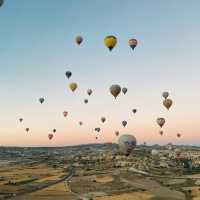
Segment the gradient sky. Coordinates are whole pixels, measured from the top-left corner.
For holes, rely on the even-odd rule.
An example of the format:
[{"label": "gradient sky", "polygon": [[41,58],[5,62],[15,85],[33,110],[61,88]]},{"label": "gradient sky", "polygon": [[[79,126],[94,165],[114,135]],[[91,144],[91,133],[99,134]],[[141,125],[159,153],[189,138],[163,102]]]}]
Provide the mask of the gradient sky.
[{"label": "gradient sky", "polygon": [[[98,142],[117,141],[114,131],[119,130],[121,134],[126,133],[135,135],[140,143],[146,142],[150,144],[158,143],[163,144],[170,142],[178,144],[199,144],[200,116],[200,29],[199,21],[200,17],[200,0],[174,0],[163,1],[131,0],[122,1],[112,0],[31,0],[5,0],[5,4],[0,10],[0,89],[1,93],[0,108],[0,145],[44,146],[67,145],[96,142],[93,129],[100,126],[102,130]],[[116,83],[128,88],[127,96],[122,95],[115,101],[109,93],[109,86]],[[111,34],[119,38],[116,48],[110,53],[103,44],[104,37]],[[162,105],[161,92],[169,91],[174,102],[172,109],[168,112]],[[164,128],[164,137],[158,136],[159,128],[155,122],[157,117],[165,117],[167,122]],[[139,43],[134,52],[129,48],[127,43],[129,38],[137,38]],[[70,81],[76,81],[80,86],[74,94],[67,88]],[[94,92],[86,106],[83,102],[88,88],[92,88]],[[74,41],[75,35],[81,35],[85,38],[81,46],[76,45]],[[47,137],[54,127],[58,130],[53,141],[49,141]],[[71,70],[74,76],[68,81],[64,74],[66,70]],[[47,99],[43,105],[39,104],[37,99],[42,95]],[[101,116],[107,116],[107,122],[103,126],[100,121]],[[127,128],[121,128],[121,120],[128,120]],[[67,119],[61,115],[64,110],[70,111]],[[138,112],[134,117],[131,112],[132,108],[137,108]],[[176,137],[177,131],[182,134],[181,140]],[[32,130],[27,134],[24,130],[27,126]],[[25,119],[21,125],[18,121],[21,116]],[[83,121],[84,126],[79,127],[78,121]]]}]

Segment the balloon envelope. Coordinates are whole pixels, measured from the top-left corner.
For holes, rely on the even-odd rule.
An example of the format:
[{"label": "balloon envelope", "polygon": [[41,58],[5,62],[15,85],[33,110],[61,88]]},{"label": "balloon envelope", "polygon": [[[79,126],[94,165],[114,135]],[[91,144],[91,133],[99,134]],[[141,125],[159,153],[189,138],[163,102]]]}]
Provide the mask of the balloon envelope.
[{"label": "balloon envelope", "polygon": [[88,103],[88,99],[84,99],[84,103],[87,104]]},{"label": "balloon envelope", "polygon": [[29,130],[29,128],[24,129],[26,130],[27,133]]},{"label": "balloon envelope", "polygon": [[97,132],[100,132],[101,129],[99,128],[95,128],[96,133]]},{"label": "balloon envelope", "polygon": [[120,86],[116,84],[117,85],[112,85],[109,90],[110,90],[110,92],[116,99],[119,94],[120,94],[121,90],[121,87]]},{"label": "balloon envelope", "polygon": [[166,91],[162,93],[162,95],[166,100],[169,96],[169,92],[166,92]]},{"label": "balloon envelope", "polygon": [[88,88],[87,93],[89,96],[92,94],[92,90],[90,89],[89,90]]},{"label": "balloon envelope", "polygon": [[39,102],[42,104],[45,100],[42,96],[40,99],[39,97]]},{"label": "balloon envelope", "polygon": [[101,117],[101,120],[103,124],[106,120],[106,118],[105,117]]},{"label": "balloon envelope", "polygon": [[69,86],[69,88],[72,89],[70,90],[74,92],[77,88],[78,87],[77,83],[73,82],[74,83],[70,83]]},{"label": "balloon envelope", "polygon": [[157,120],[156,120],[158,125],[162,128],[165,123],[165,119],[163,118],[157,118]]},{"label": "balloon envelope", "polygon": [[136,146],[136,139],[133,135],[125,134],[119,137],[121,138],[118,139],[118,143],[120,151],[127,156],[130,155],[130,154]]},{"label": "balloon envelope", "polygon": [[135,39],[129,39],[128,43],[129,45],[132,49],[133,50],[134,50],[138,43],[139,42]]},{"label": "balloon envelope", "polygon": [[77,36],[75,39],[76,43],[79,45],[83,42],[83,38],[81,36]]},{"label": "balloon envelope", "polygon": [[172,100],[167,98],[168,99],[166,99],[163,101],[163,105],[169,110],[173,103],[173,101]]},{"label": "balloon envelope", "polygon": [[68,71],[65,73],[65,74],[67,78],[70,78],[72,76],[72,72]]},{"label": "balloon envelope", "polygon": [[64,111],[63,114],[64,117],[67,117],[68,113],[67,111]]},{"label": "balloon envelope", "polygon": [[127,121],[123,120],[125,121],[122,121],[122,125],[125,127],[127,125]]},{"label": "balloon envelope", "polygon": [[53,134],[49,134],[48,137],[50,141],[52,139],[54,135]]},{"label": "balloon envelope", "polygon": [[122,88],[123,95],[124,94],[126,94],[128,90],[127,88]]},{"label": "balloon envelope", "polygon": [[137,111],[137,109],[133,109],[132,112],[135,114]]},{"label": "balloon envelope", "polygon": [[111,51],[115,46],[117,43],[117,38],[115,36],[111,35],[104,38],[104,43],[107,48]]},{"label": "balloon envelope", "polygon": [[23,118],[20,118],[19,121],[22,122],[23,120]]}]

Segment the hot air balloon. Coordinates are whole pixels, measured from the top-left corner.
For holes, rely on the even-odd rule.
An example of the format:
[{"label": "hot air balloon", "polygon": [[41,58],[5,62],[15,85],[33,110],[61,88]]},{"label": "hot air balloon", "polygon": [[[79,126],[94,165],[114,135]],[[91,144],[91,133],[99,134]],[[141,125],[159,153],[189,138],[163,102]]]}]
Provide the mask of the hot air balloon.
[{"label": "hot air balloon", "polygon": [[118,85],[112,85],[109,90],[110,90],[110,92],[116,99],[117,97],[120,93],[121,91],[121,87]]},{"label": "hot air balloon", "polygon": [[126,154],[124,155],[129,156],[130,154],[136,146],[136,138],[132,135],[125,134],[125,135],[120,136],[119,140],[118,138],[118,142],[119,148],[121,153]]},{"label": "hot air balloon", "polygon": [[181,134],[179,133],[177,133],[177,137],[180,138],[181,136]]},{"label": "hot air balloon", "polygon": [[122,120],[122,124],[125,128],[127,124],[127,121],[124,120],[123,122]]},{"label": "hot air balloon", "polygon": [[137,109],[133,109],[132,112],[135,114],[137,111]]},{"label": "hot air balloon", "polygon": [[129,39],[128,43],[129,45],[132,49],[133,50],[134,50],[138,43],[139,42],[135,39]]},{"label": "hot air balloon", "polygon": [[101,120],[103,124],[106,120],[106,118],[105,117],[101,117]]},{"label": "hot air balloon", "polygon": [[25,132],[29,132],[29,128],[24,129],[27,131]]},{"label": "hot air balloon", "polygon": [[50,141],[52,139],[54,135],[53,134],[49,134],[48,137]]},{"label": "hot air balloon", "polygon": [[67,117],[68,113],[67,111],[64,111],[63,114],[64,117]]},{"label": "hot air balloon", "polygon": [[88,88],[87,93],[89,96],[92,94],[92,90],[90,89],[89,90]]},{"label": "hot air balloon", "polygon": [[22,122],[23,120],[23,118],[19,118],[19,122]]},{"label": "hot air balloon", "polygon": [[169,110],[173,103],[173,101],[172,100],[167,98],[168,99],[166,99],[163,101],[163,105]]},{"label": "hot air balloon", "polygon": [[72,76],[72,72],[68,71],[65,73],[65,74],[68,79]]},{"label": "hot air balloon", "polygon": [[83,122],[80,121],[79,124],[81,127],[83,124]]},{"label": "hot air balloon", "polygon": [[157,118],[157,120],[156,120],[158,125],[162,128],[165,123],[165,119],[163,118]]},{"label": "hot air balloon", "polygon": [[40,99],[39,97],[39,102],[42,104],[45,100],[42,96]]},{"label": "hot air balloon", "polygon": [[98,140],[98,137],[97,137],[94,139]]},{"label": "hot air balloon", "polygon": [[123,95],[124,94],[126,94],[128,90],[127,88],[122,88]]},{"label": "hot air balloon", "polygon": [[160,133],[159,134],[162,136],[164,132],[162,130],[158,132]]},{"label": "hot air balloon", "polygon": [[77,36],[75,39],[76,43],[79,45],[83,42],[83,38],[81,36]]},{"label": "hot air balloon", "polygon": [[166,91],[162,93],[162,95],[166,100],[169,96],[169,92],[166,92]]},{"label": "hot air balloon", "polygon": [[4,1],[5,0],[0,0],[0,7],[3,5]]},{"label": "hot air balloon", "polygon": [[96,133],[97,132],[100,132],[101,129],[99,128],[95,128]]},{"label": "hot air balloon", "polygon": [[117,38],[114,36],[111,35],[104,38],[104,43],[107,48],[111,51],[113,49],[117,43]]},{"label": "hot air balloon", "polygon": [[115,135],[118,136],[119,136],[119,131],[115,131]]},{"label": "hot air balloon", "polygon": [[88,103],[88,99],[84,99],[84,103],[87,104]]},{"label": "hot air balloon", "polygon": [[71,83],[70,82],[69,87],[71,90],[72,91],[74,92],[77,88],[78,87],[77,83],[73,83],[75,82]]},{"label": "hot air balloon", "polygon": [[56,131],[56,129],[53,129],[53,133],[57,132]]}]

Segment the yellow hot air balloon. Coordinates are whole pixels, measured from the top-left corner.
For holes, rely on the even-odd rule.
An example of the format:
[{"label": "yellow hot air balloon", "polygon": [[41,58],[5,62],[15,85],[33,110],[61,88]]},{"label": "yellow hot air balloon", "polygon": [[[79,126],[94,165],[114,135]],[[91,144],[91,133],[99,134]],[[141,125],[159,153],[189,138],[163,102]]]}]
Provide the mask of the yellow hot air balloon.
[{"label": "yellow hot air balloon", "polygon": [[168,98],[163,101],[163,105],[169,110],[173,103],[174,102],[170,99]]},{"label": "yellow hot air balloon", "polygon": [[74,82],[69,84],[69,88],[74,92],[77,88],[78,87],[77,83]]},{"label": "yellow hot air balloon", "polygon": [[104,43],[107,48],[111,51],[115,46],[117,43],[117,38],[115,36],[111,35],[104,38]]}]

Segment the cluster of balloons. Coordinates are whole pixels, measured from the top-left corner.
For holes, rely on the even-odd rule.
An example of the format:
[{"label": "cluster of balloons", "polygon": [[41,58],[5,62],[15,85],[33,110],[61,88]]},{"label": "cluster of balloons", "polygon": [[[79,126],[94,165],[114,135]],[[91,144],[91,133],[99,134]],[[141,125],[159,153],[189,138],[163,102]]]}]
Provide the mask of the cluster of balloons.
[{"label": "cluster of balloons", "polygon": [[[168,110],[170,109],[173,103],[172,99],[169,98],[169,92],[165,91],[162,93],[162,97],[164,98],[163,102],[163,106]],[[156,121],[157,123],[160,127],[161,128],[163,127],[166,121],[165,118],[160,118],[159,116]],[[161,136],[165,133],[161,130],[160,129],[159,133]],[[179,132],[177,135],[178,138],[182,136],[181,135]]]},{"label": "cluster of balloons", "polygon": [[[112,51],[112,50],[116,45],[118,40],[116,39],[118,38],[112,35],[108,35],[110,36],[106,36],[104,39],[104,43],[107,48],[111,51]],[[128,44],[131,48],[133,51],[138,44],[138,41],[135,39],[133,38],[128,40]],[[83,41],[83,37],[79,35],[80,36],[76,36],[75,41],[79,46]]]}]

